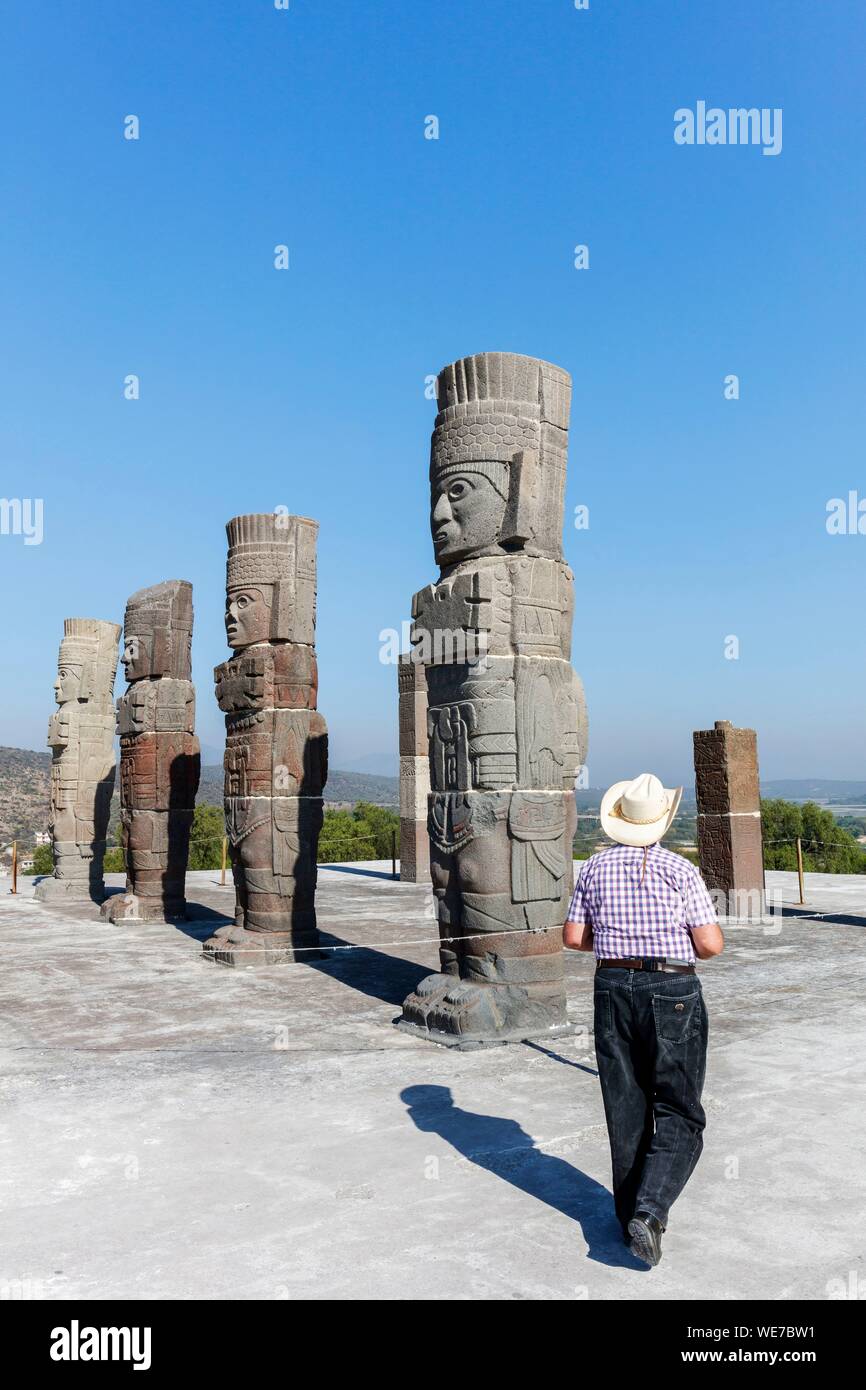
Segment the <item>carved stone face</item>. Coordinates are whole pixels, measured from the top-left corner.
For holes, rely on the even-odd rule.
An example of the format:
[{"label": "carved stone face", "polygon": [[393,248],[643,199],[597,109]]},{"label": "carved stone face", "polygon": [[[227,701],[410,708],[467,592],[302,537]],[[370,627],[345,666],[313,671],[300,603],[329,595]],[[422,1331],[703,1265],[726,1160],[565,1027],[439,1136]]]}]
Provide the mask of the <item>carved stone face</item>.
[{"label": "carved stone face", "polygon": [[271,625],[271,585],[260,587],[245,587],[228,591],[225,619],[228,645],[234,649],[243,648],[253,643],[269,641]]},{"label": "carved stone face", "polygon": [[125,638],[121,660],[125,670],[127,682],[131,682],[152,675],[152,659],[153,639],[152,635],[145,636],[132,634]]},{"label": "carved stone face", "polygon": [[54,683],[55,699],[57,704],[61,705],[78,699],[80,693],[83,667],[65,662],[59,668],[57,678]]},{"label": "carved stone face", "polygon": [[440,565],[450,564],[490,548],[498,542],[505,514],[506,500],[488,478],[467,466],[466,471],[448,476],[433,484],[431,502],[431,529],[436,559]]}]

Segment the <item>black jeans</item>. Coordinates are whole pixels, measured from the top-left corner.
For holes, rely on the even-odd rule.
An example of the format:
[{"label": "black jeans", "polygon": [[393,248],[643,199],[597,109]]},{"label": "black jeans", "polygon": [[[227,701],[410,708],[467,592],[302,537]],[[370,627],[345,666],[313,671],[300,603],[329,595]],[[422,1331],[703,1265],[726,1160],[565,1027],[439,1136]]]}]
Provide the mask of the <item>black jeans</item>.
[{"label": "black jeans", "polygon": [[666,1226],[669,1209],[689,1179],[702,1150],[705,1114],[700,1102],[705,1073],[708,1032],[708,1017],[698,976],[615,968],[596,970],[594,1002],[595,1048],[611,1148],[614,1202],[623,1229],[637,1210],[652,1213]]}]

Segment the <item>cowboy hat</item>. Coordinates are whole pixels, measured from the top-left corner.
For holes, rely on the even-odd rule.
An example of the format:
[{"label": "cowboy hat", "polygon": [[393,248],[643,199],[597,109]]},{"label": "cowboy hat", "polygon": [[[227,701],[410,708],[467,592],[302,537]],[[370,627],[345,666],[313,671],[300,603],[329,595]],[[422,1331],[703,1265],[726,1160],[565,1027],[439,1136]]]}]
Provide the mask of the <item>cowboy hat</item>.
[{"label": "cowboy hat", "polygon": [[616,782],[604,793],[600,808],[600,821],[604,833],[620,844],[637,847],[648,846],[660,840],[670,827],[680,803],[683,788],[665,789],[658,778],[648,773],[642,773],[636,779]]}]

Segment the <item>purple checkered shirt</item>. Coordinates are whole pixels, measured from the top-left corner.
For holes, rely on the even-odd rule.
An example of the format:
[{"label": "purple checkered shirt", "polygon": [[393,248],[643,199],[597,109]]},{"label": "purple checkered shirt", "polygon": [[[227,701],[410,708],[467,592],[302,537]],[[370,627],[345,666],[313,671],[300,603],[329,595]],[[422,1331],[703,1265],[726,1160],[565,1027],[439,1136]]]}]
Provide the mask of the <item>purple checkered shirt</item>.
[{"label": "purple checkered shirt", "polygon": [[664,957],[693,964],[695,956],[688,929],[717,922],[716,910],[699,872],[689,861],[656,843],[647,849],[645,878],[641,885],[644,849],[617,844],[593,855],[581,865],[566,921],[591,925],[596,958]]}]

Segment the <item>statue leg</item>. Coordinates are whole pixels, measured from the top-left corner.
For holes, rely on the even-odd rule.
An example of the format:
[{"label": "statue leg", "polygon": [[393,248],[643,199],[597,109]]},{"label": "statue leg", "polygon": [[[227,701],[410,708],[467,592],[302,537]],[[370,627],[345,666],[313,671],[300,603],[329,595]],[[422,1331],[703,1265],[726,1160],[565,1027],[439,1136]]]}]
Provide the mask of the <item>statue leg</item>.
[{"label": "statue leg", "polygon": [[433,1039],[468,1047],[532,1037],[556,1036],[568,1029],[562,946],[562,928],[571,886],[571,874],[566,872],[566,847],[570,853],[570,821],[560,799],[552,795],[550,807],[535,800],[530,809],[539,820],[537,841],[526,837],[520,818],[499,821],[492,833],[476,837],[456,854],[462,935],[459,980],[451,979],[425,1012],[424,1023]]},{"label": "statue leg", "polygon": [[440,939],[440,971],[427,976],[405,1000],[403,1006],[403,1019],[406,1023],[426,1028],[430,1012],[460,977],[460,963],[462,956],[462,942],[452,940],[461,935],[461,902],[455,854],[446,852],[431,844],[431,884],[436,901]]},{"label": "statue leg", "polygon": [[232,855],[241,912],[234,926],[220,929],[204,946],[210,957],[221,964],[264,965],[320,959],[314,901],[316,878],[316,849],[322,817],[321,798],[274,798],[270,820],[258,825],[242,839]]}]

